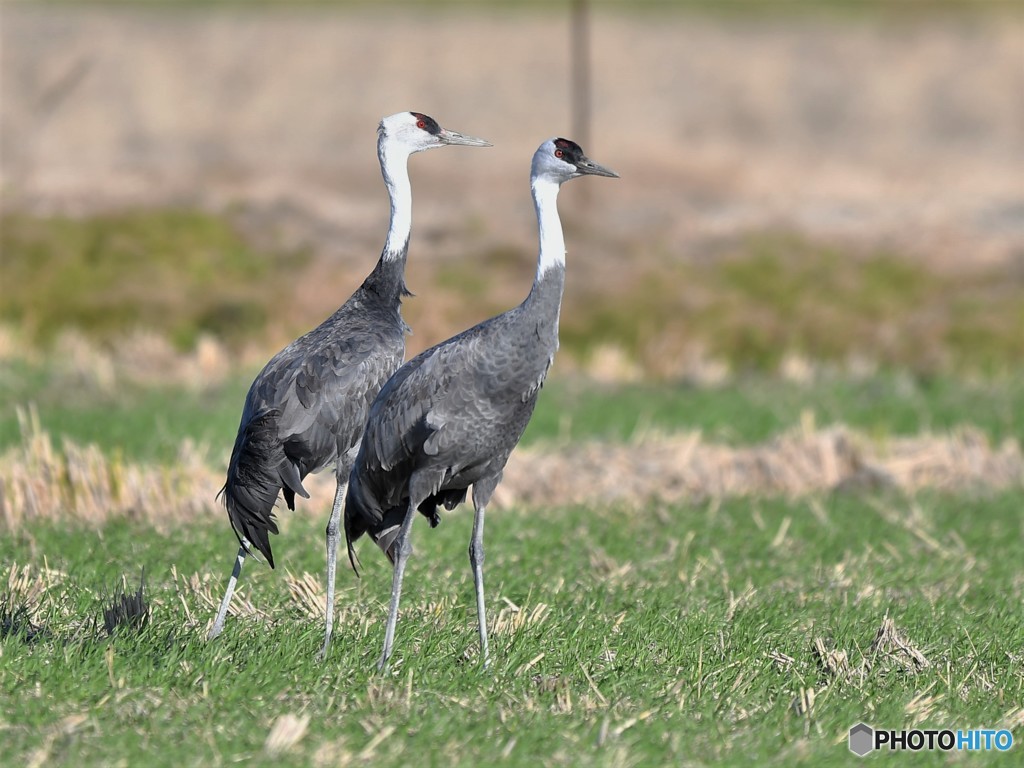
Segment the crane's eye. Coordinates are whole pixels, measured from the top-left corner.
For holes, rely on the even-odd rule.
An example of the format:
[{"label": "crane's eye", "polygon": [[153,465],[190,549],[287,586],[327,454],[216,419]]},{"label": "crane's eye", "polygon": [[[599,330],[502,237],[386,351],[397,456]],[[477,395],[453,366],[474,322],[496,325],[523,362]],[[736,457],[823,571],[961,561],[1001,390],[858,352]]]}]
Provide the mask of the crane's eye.
[{"label": "crane's eye", "polygon": [[563,150],[559,149],[556,149],[554,153],[555,157],[562,158],[564,154]]},{"label": "crane's eye", "polygon": [[426,123],[425,121],[421,119],[422,120],[418,120],[416,124],[418,129],[426,129]]}]

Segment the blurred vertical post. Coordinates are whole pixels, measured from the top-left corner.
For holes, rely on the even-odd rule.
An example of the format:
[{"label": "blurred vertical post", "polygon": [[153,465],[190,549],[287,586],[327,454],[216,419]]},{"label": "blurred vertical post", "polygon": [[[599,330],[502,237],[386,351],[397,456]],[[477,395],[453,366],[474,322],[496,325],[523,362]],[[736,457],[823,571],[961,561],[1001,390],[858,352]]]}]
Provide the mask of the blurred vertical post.
[{"label": "blurred vertical post", "polygon": [[[571,6],[571,74],[571,110],[572,138],[583,147],[585,152],[593,151],[590,145],[591,99],[589,0],[570,0]],[[581,189],[584,200],[589,197],[588,188]]]}]

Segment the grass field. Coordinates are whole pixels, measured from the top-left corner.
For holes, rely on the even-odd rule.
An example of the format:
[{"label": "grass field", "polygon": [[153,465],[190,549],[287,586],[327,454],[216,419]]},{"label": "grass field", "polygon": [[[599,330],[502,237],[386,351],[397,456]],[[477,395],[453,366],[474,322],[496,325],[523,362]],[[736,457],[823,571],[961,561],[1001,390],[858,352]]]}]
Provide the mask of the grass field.
[{"label": "grass field", "polygon": [[[434,532],[418,524],[391,674],[375,674],[391,574],[385,561],[363,542],[364,578],[342,571],[336,643],[325,665],[315,661],[322,633],[323,497],[283,517],[278,572],[250,563],[226,633],[210,644],[204,638],[236,547],[210,485],[201,515],[154,527],[152,509],[88,524],[60,517],[17,525],[0,539],[0,719],[8,758],[25,765],[213,765],[249,761],[257,765],[482,765],[847,765],[846,731],[860,719],[881,727],[1008,727],[1019,737],[1024,720],[1024,626],[1021,622],[1024,489],[956,495],[832,493],[800,498],[707,499],[693,503],[495,508],[489,518],[487,574],[493,662],[488,673],[478,670],[472,586],[466,554],[471,515],[456,511]],[[600,385],[566,377],[545,391],[528,443],[562,445],[593,437],[617,442],[648,430],[701,429],[734,445],[761,440],[793,425],[804,411],[885,434],[910,434],[969,422],[996,441],[1021,434],[1022,392],[1017,379],[924,378],[880,373],[861,380],[823,376],[801,385],[766,376],[733,379],[713,388],[672,385]],[[126,387],[116,397],[83,386],[71,397],[53,364],[22,361],[7,367],[2,392],[8,405],[34,402],[54,435],[98,443],[107,456],[174,464],[174,448],[187,438],[227,452],[249,374],[233,374],[212,389]],[[144,569],[150,616],[146,627],[105,630],[103,613],[124,583],[134,592]],[[10,409],[5,407],[2,437],[8,450],[20,441]],[[945,764],[944,757],[918,755],[907,764]]]},{"label": "grass field", "polygon": [[[383,677],[371,672],[381,639],[390,576],[380,554],[364,548],[364,576],[341,575],[340,621],[331,655],[323,666],[314,661],[320,643],[321,519],[290,516],[276,545],[287,571],[250,566],[242,588],[251,615],[231,618],[225,636],[210,644],[202,638],[234,547],[223,521],[213,518],[164,535],[122,520],[95,531],[46,526],[3,537],[0,562],[26,567],[42,586],[34,597],[10,586],[5,594],[0,696],[6,758],[23,765],[218,765],[250,760],[257,765],[421,764],[426,765],[847,765],[846,730],[859,720],[890,727],[1020,727],[1024,719],[1020,563],[1024,557],[1020,492],[989,498],[822,498],[804,501],[746,500],[669,508],[506,510],[491,515],[487,571],[494,665],[487,674],[476,668],[471,580],[465,554],[471,516],[454,513],[435,531],[417,528],[393,670]],[[152,616],[143,631],[121,628],[107,638],[101,612],[125,572],[133,590],[143,567]],[[873,644],[887,616],[896,631]],[[937,757],[916,756],[907,764],[946,764]]]},{"label": "grass field", "polygon": [[[524,443],[594,439],[622,440],[650,431],[701,430],[711,438],[735,444],[763,441],[796,424],[804,412],[811,412],[818,424],[844,423],[879,437],[949,430],[967,423],[980,429],[996,442],[1024,435],[1024,377],[1011,371],[997,378],[941,376],[917,377],[903,373],[881,372],[859,378],[825,374],[804,383],[787,382],[770,375],[754,374],[733,378],[713,387],[674,383],[646,384],[601,384],[555,371],[524,438]],[[12,405],[0,411],[0,451],[19,445],[21,437],[14,405],[38,407],[42,428],[81,444],[96,443],[105,451],[143,461],[170,462],[177,458],[183,439],[209,447],[212,455],[227,460],[244,398],[254,372],[236,373],[199,390],[187,387],[119,386],[113,391],[77,380],[53,361],[33,362],[13,358],[0,373],[0,401]]]},{"label": "grass field", "polygon": [[[364,577],[343,572],[335,644],[326,664],[315,662],[322,631],[322,532],[328,495],[283,518],[278,572],[250,564],[227,632],[212,644],[204,639],[236,547],[215,498],[253,368],[223,354],[206,373],[188,340],[209,329],[194,318],[184,330],[158,326],[151,336],[98,344],[99,330],[39,346],[0,333],[0,461],[55,477],[41,516],[0,515],[0,714],[7,758],[20,765],[348,765],[841,765],[853,760],[844,743],[848,727],[861,720],[881,727],[1024,728],[1024,625],[1021,621],[1024,483],[965,485],[959,495],[821,491],[801,498],[702,498],[685,503],[660,503],[657,478],[643,486],[649,502],[496,507],[488,521],[488,577],[493,663],[487,674],[478,670],[471,582],[466,554],[471,516],[454,512],[436,532],[417,527],[392,673],[375,675],[391,573],[379,554],[364,547]],[[845,424],[876,444],[968,427],[990,445],[1018,446],[1024,431],[1024,378],[1014,363],[1013,291],[993,280],[990,309],[974,353],[949,357],[955,364],[908,372],[882,365],[854,372],[842,362],[850,347],[781,376],[767,359],[744,370],[742,345],[724,355],[733,372],[708,382],[680,378],[604,384],[586,376],[585,355],[567,344],[523,442],[553,458],[588,441],[627,442],[642,470],[646,435],[700,432],[708,441],[740,447],[765,443],[796,427]],[[717,296],[740,290],[739,305],[786,308],[794,296],[812,294],[798,261],[774,263],[769,283],[745,279],[759,262],[755,254],[702,277]],[[67,462],[35,465],[23,456],[18,412],[32,411],[53,442],[94,446],[74,471],[99,471],[102,483],[80,487]],[[868,261],[846,273],[854,289],[830,292],[836,328],[867,307],[897,306],[891,271],[870,280],[878,261]],[[122,587],[134,591],[144,570],[149,624],[106,631],[103,615]],[[146,467],[145,495],[108,511],[109,492],[137,466]],[[172,316],[181,294],[216,298],[216,279],[166,287]],[[928,357],[933,326],[898,325]],[[926,284],[922,306],[941,305],[948,283]],[[624,312],[598,335],[613,338],[637,312]],[[944,756],[905,756],[907,764],[946,764]],[[757,329],[762,314],[743,315],[742,328]],[[250,258],[230,239],[226,257]],[[248,300],[266,290],[254,281]]]},{"label": "grass field", "polygon": [[[371,142],[379,116],[414,106],[494,143],[492,150],[413,161],[417,212],[408,275],[411,354],[521,300],[535,272],[536,229],[525,186],[527,150],[573,123],[569,5],[505,0],[473,7],[448,0],[242,3],[234,0],[86,5],[42,0],[4,8],[0,270],[0,766],[462,766],[821,766],[859,764],[845,746],[849,726],[1009,729],[1018,743],[985,764],[1018,764],[1024,736],[1024,302],[1019,116],[1019,38],[1008,0],[879,0],[592,2],[593,136],[582,142],[623,178],[561,202],[570,257],[557,364],[489,512],[487,576],[492,668],[480,670],[467,548],[472,515],[457,509],[434,531],[418,520],[391,671],[377,674],[391,569],[364,540],[362,579],[342,568],[334,646],[325,663],[315,661],[323,633],[323,529],[333,487],[330,474],[305,479],[314,498],[281,517],[277,572],[250,561],[224,635],[205,641],[237,546],[216,496],[251,377],[276,349],[327,316],[364,276],[379,252],[387,208]],[[908,766],[975,763],[965,755],[895,756]],[[146,609],[120,625],[113,618],[142,582]]]},{"label": "grass field", "polygon": [[[382,637],[391,572],[381,556],[363,543],[364,577],[341,571],[336,643],[326,664],[315,661],[322,634],[324,493],[282,519],[277,571],[250,563],[225,634],[210,644],[205,639],[236,545],[214,497],[251,372],[234,371],[201,387],[112,381],[44,354],[10,357],[0,377],[0,461],[22,461],[15,407],[33,406],[57,442],[91,443],[117,467],[153,462],[174,494],[182,442],[193,441],[208,464],[194,511],[161,523],[160,501],[90,519],[56,507],[47,518],[8,523],[0,542],[0,721],[7,758],[20,765],[351,765],[843,765],[855,760],[844,744],[848,727],[862,720],[880,727],[1009,728],[1019,740],[1024,726],[1024,626],[1021,622],[1024,490],[1019,483],[997,493],[982,486],[961,495],[837,492],[794,498],[713,498],[670,504],[658,501],[656,483],[646,503],[495,507],[489,517],[487,574],[493,662],[489,673],[479,671],[471,580],[466,556],[471,516],[460,509],[434,531],[418,523],[392,670],[382,677],[373,671]],[[881,371],[856,378],[821,367],[803,383],[760,373],[727,378],[718,384],[601,384],[573,375],[556,376],[544,393],[525,444],[556,452],[594,438],[617,443],[650,433],[699,429],[715,440],[739,446],[770,439],[813,415],[818,424],[845,422],[879,439],[971,425],[993,443],[1020,440],[1024,394],[1019,377],[921,376]],[[133,593],[144,573],[150,620],[143,628],[105,629],[104,614],[122,587]],[[910,765],[947,764],[938,754],[901,757]]]}]

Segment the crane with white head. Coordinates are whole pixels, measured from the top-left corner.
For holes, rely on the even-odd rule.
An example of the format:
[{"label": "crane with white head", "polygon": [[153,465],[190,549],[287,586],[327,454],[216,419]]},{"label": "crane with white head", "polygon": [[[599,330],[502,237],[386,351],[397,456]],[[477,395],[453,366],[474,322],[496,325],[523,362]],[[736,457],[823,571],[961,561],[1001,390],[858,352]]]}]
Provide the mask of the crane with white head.
[{"label": "crane with white head", "polygon": [[531,185],[538,221],[540,246],[535,280],[527,298],[515,308],[483,322],[419,354],[400,368],[385,384],[370,408],[366,429],[350,476],[345,505],[345,529],[351,565],[356,568],[354,543],[366,532],[393,563],[392,591],[379,669],[385,669],[391,656],[405,568],[411,551],[410,530],[417,509],[429,519],[433,528],[440,521],[439,506],[451,509],[464,501],[471,485],[475,512],[469,555],[475,588],[481,658],[488,664],[488,644],[483,579],[485,510],[511,454],[526,428],[558,346],[558,322],[565,277],[565,244],[556,202],[560,187],[566,181],[586,175],[618,177],[613,171],[590,160],[576,143],[561,137],[545,141],[534,154],[531,169]]},{"label": "crane with white head", "polygon": [[268,535],[279,533],[274,513],[279,494],[293,511],[296,497],[310,498],[301,482],[309,473],[336,466],[336,492],[326,532],[328,595],[324,653],[329,643],[332,626],[337,550],[345,488],[371,404],[383,384],[403,362],[407,329],[400,313],[402,298],[409,295],[404,278],[412,221],[412,197],[407,160],[414,153],[445,146],[491,146],[486,141],[442,128],[433,118],[419,112],[403,112],[382,119],[378,129],[377,155],[390,200],[390,223],[383,251],[376,266],[350,298],[321,324],[277,353],[256,377],[247,394],[224,485],[220,493],[240,546],[223,600],[208,637],[213,638],[221,632],[245,558],[255,546],[273,569],[275,563]]}]

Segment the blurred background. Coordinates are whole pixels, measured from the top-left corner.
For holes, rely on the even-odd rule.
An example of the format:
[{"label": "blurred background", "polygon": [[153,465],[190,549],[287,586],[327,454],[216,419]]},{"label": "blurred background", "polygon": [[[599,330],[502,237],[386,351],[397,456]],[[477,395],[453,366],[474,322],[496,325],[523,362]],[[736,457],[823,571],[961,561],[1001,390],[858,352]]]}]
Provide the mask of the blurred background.
[{"label": "blurred background", "polygon": [[[713,386],[741,375],[808,378],[823,367],[857,375],[890,369],[921,377],[1006,375],[1024,360],[1024,15],[1012,1],[594,2],[187,3],[7,3],[2,7],[0,349],[9,361],[51,356],[66,374],[56,389],[115,391],[122,382],[213,386],[235,375],[244,381],[277,349],[333,312],[373,267],[382,246],[389,209],[374,151],[380,117],[406,109],[427,112],[448,128],[488,138],[495,147],[417,156],[411,162],[415,209],[408,283],[417,296],[405,304],[411,354],[521,300],[535,270],[536,226],[527,183],[529,159],[539,142],[555,134],[578,139],[589,155],[621,173],[618,181],[567,186],[560,201],[570,253],[557,377]],[[45,398],[42,373],[7,379],[9,402]],[[5,436],[17,439],[9,410]]]}]

